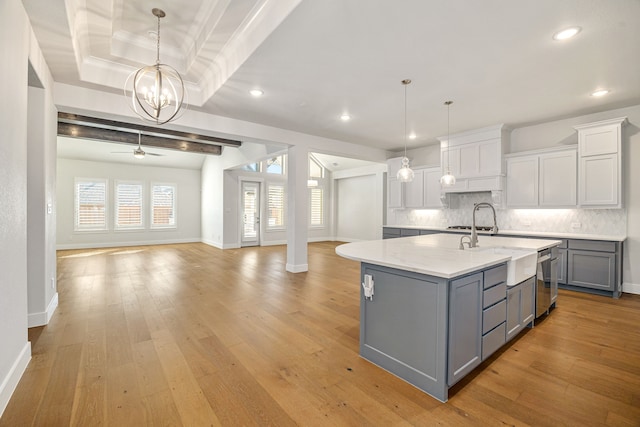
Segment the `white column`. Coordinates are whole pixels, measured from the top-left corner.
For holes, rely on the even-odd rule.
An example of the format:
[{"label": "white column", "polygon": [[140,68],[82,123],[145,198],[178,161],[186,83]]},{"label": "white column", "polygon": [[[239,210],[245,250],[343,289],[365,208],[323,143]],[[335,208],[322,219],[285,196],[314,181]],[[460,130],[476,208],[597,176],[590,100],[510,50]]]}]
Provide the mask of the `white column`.
[{"label": "white column", "polygon": [[308,231],[308,191],[307,187],[308,171],[308,152],[307,147],[293,146],[288,149],[287,164],[287,253],[286,270],[295,273],[308,271],[307,247]]}]

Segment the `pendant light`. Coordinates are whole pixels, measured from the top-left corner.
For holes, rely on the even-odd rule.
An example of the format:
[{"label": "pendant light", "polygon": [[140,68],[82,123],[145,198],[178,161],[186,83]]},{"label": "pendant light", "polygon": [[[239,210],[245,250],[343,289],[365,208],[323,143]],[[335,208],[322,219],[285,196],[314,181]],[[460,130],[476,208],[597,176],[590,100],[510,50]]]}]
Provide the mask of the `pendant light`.
[{"label": "pendant light", "polygon": [[157,17],[157,50],[156,63],[139,69],[131,74],[126,80],[124,90],[125,96],[131,97],[131,109],[144,120],[160,125],[167,123],[178,118],[178,114],[184,111],[185,99],[185,90],[184,83],[179,73],[171,66],[160,63],[160,19],[166,16],[165,11],[153,7],[152,14]]},{"label": "pendant light", "polygon": [[450,106],[454,101],[447,101],[443,104],[447,106],[447,162],[446,173],[441,177],[440,181],[441,185],[446,186],[451,186],[455,184],[456,180],[455,176],[451,173],[450,164],[450,156],[449,152],[450,140]]},{"label": "pendant light", "polygon": [[411,83],[411,79],[406,79],[401,82],[404,86],[404,128],[404,156],[402,160],[402,164],[401,168],[397,171],[397,177],[398,181],[403,182],[411,182],[414,177],[414,171],[410,168],[409,164],[409,160],[406,154],[407,150],[407,86]]}]

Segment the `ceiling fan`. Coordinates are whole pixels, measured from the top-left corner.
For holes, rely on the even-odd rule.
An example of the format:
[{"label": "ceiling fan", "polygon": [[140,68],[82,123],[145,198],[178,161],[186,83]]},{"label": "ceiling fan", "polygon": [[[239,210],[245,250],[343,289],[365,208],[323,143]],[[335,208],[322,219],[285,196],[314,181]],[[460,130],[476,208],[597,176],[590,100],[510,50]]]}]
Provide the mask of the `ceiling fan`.
[{"label": "ceiling fan", "polygon": [[[139,130],[138,135],[138,147],[133,150],[133,154],[135,158],[141,159],[145,157],[146,155],[153,156],[163,156],[163,154],[153,153],[149,152],[145,152],[141,147],[141,133]],[[113,152],[111,153],[118,154],[128,154],[131,152],[129,151],[125,152]]]}]

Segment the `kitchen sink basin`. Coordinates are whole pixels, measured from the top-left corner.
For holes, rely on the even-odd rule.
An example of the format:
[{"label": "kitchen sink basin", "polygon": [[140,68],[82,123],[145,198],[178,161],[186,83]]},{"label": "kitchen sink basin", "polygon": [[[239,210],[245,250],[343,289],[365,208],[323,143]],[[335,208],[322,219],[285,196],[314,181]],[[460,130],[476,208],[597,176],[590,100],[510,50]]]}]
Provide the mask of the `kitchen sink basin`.
[{"label": "kitchen sink basin", "polygon": [[536,271],[538,254],[537,252],[529,249],[508,247],[477,247],[470,250],[475,251],[488,252],[500,255],[506,255],[511,257],[507,264],[507,286],[513,286],[535,275]]}]

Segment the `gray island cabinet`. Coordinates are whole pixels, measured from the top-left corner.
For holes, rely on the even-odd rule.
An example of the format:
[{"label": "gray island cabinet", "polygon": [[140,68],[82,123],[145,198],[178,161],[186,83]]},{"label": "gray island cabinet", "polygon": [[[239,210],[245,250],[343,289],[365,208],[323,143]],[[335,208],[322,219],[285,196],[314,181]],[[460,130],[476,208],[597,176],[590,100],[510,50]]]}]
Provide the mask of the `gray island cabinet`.
[{"label": "gray island cabinet", "polygon": [[[361,262],[361,284],[373,282],[373,294],[369,296],[362,285],[360,296],[360,356],[399,377],[441,401],[447,401],[449,388],[469,373],[503,345],[507,339],[507,289],[509,257],[489,251],[458,250],[459,235],[435,234],[394,239],[352,243],[339,246],[335,251],[341,256]],[[557,245],[560,241],[490,237],[482,237],[481,243],[502,246],[524,247],[536,251]]]},{"label": "gray island cabinet", "polygon": [[[506,311],[502,311],[500,327],[491,329],[486,343],[483,334],[483,309],[484,277],[494,269],[483,271],[452,280],[363,263],[361,271],[363,282],[365,275],[370,275],[374,281],[375,291],[372,299],[365,298],[361,292],[360,353],[362,357],[391,372],[441,401],[447,401],[449,388],[470,372],[505,342],[505,331]],[[507,290],[503,285],[501,299],[503,308]],[[498,269],[503,273],[502,285],[506,279],[506,269]]]}]

